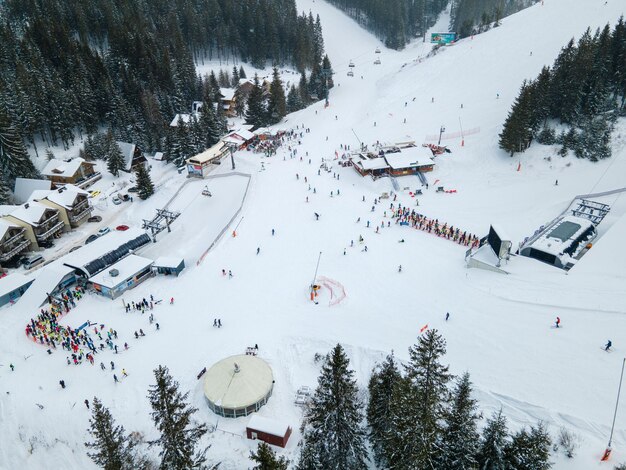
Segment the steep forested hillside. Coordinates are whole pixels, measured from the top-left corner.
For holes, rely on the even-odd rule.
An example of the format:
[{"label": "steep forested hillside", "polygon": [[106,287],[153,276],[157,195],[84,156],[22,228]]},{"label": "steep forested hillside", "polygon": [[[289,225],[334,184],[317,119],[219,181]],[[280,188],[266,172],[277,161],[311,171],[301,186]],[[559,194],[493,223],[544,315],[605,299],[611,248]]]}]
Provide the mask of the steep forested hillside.
[{"label": "steep forested hillside", "polygon": [[608,25],[592,34],[589,29],[575,44],[573,39],[563,48],[551,68],[545,66],[536,79],[524,83],[500,134],[500,147],[511,153],[524,152],[535,138],[540,143],[561,145],[561,154],[565,155],[570,149],[577,157],[597,160],[610,156],[610,135],[617,117],[626,115],[626,25],[621,17],[613,30]]},{"label": "steep forested hillside", "polygon": [[375,34],[384,41],[387,47],[401,49],[413,38],[423,35],[425,30],[434,24],[438,14],[447,6],[448,0],[327,0],[332,4],[343,10],[360,24]]},{"label": "steep forested hillside", "polygon": [[451,12],[450,31],[457,32],[460,38],[486,31],[494,24],[497,26],[502,18],[515,13],[535,3],[538,0],[452,0],[451,5]]},{"label": "steep forested hillside", "polygon": [[49,143],[69,145],[78,134],[92,133],[101,125],[110,126],[118,139],[137,142],[147,151],[161,146],[164,126],[176,112],[188,111],[191,101],[202,98],[203,83],[196,75],[194,60],[238,57],[257,66],[268,64],[294,64],[301,72],[322,60],[316,38],[321,38],[321,25],[311,16],[298,16],[294,0],[154,0],[146,1],[124,0],[8,0],[0,5],[0,107],[8,114],[10,122],[23,138],[32,143],[38,135]]}]

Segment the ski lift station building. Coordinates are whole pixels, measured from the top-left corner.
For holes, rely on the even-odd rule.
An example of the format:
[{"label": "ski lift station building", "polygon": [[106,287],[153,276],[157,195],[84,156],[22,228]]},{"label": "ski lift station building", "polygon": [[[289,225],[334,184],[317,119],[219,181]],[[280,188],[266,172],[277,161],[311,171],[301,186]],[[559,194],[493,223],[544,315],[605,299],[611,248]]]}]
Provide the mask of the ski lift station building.
[{"label": "ski lift station building", "polygon": [[209,407],[212,411],[221,416],[235,418],[249,415],[257,411],[266,404],[272,394],[274,382],[272,370],[264,360],[252,355],[235,355],[224,359],[214,364],[205,374],[204,391]]},{"label": "ski lift station building", "polygon": [[567,215],[560,218],[539,232],[524,244],[520,250],[520,255],[529,257],[563,269],[570,269],[584,254],[588,250],[596,236],[596,231],[594,223],[588,219],[571,215]]}]

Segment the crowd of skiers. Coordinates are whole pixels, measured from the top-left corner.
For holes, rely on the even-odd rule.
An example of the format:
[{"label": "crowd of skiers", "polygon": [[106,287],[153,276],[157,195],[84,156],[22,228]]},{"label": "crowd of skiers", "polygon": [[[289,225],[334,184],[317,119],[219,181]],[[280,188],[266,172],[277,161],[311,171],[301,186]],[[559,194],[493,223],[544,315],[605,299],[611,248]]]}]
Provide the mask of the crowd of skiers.
[{"label": "crowd of skiers", "polygon": [[396,208],[392,202],[390,208],[392,218],[396,218],[396,224],[405,225],[427,232],[452,241],[461,245],[477,248],[480,243],[480,238],[477,236],[445,222],[441,222],[437,219],[429,218],[413,210],[399,204]]}]

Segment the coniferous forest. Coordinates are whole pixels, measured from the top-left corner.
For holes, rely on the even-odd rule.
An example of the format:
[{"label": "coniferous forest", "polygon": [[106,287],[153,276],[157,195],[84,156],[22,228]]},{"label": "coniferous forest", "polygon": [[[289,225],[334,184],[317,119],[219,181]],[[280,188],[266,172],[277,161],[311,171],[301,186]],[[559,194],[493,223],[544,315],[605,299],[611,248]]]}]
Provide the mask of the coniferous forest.
[{"label": "coniferous forest", "polygon": [[505,17],[515,13],[537,2],[537,0],[452,0],[451,5],[450,31],[456,32],[459,38],[467,37],[473,34],[478,34],[487,31],[493,26],[499,26],[500,20]]},{"label": "coniferous forest", "polygon": [[292,64],[301,72],[319,65],[321,53],[315,49],[315,36],[321,36],[321,26],[309,15],[297,15],[295,0],[158,0],[144,1],[112,0],[105,2],[90,0],[8,0],[0,4],[0,111],[17,134],[31,145],[40,137],[49,145],[70,145],[78,138],[95,133],[100,127],[110,127],[116,139],[136,143],[145,151],[161,150],[165,127],[177,112],[189,112],[192,100],[205,100],[207,84],[196,74],[195,62],[207,59],[238,59],[258,66]]},{"label": "coniferous forest", "polygon": [[336,6],[345,12],[361,25],[375,34],[383,41],[388,48],[401,49],[411,40],[424,34],[425,30],[434,24],[438,15],[445,9],[448,0],[327,0],[332,4]]},{"label": "coniferous forest", "polygon": [[596,161],[610,156],[610,135],[617,117],[626,115],[626,25],[621,17],[613,30],[608,26],[593,33],[588,29],[577,42],[572,39],[560,52],[552,67],[544,67],[537,78],[523,83],[518,96],[505,122],[500,137],[500,147],[511,154],[525,151],[535,139],[542,144],[557,144],[561,146],[559,153],[564,156],[571,150],[577,157]]}]

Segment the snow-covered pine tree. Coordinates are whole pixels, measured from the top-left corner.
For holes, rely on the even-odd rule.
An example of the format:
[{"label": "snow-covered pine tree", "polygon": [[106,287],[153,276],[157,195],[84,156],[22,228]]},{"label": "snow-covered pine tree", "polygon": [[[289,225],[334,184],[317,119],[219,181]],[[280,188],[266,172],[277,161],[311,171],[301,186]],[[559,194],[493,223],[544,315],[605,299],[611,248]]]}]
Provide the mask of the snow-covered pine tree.
[{"label": "snow-covered pine tree", "polygon": [[446,342],[436,329],[432,329],[420,336],[417,344],[409,348],[410,361],[405,367],[406,373],[412,384],[414,401],[412,413],[414,417],[415,429],[404,430],[404,440],[416,440],[415,455],[411,457],[416,468],[436,468],[435,464],[439,450],[436,444],[441,438],[441,420],[444,416],[445,409],[449,401],[450,393],[447,386],[452,376],[448,373],[449,367],[441,364],[440,360],[446,352]]},{"label": "snow-covered pine tree", "polygon": [[107,162],[107,169],[113,176],[118,177],[120,170],[124,169],[126,163],[119,146],[116,141],[111,130],[109,130],[106,135],[106,149],[105,158]]},{"label": "snow-covered pine tree", "polygon": [[500,137],[499,144],[500,148],[508,152],[512,157],[515,152],[522,152],[528,148],[533,136],[532,121],[531,98],[531,84],[524,82],[521,87],[520,93],[517,98],[506,120],[502,131],[499,136]]},{"label": "snow-covered pine tree", "polygon": [[14,181],[16,177],[29,178],[37,178],[40,176],[33,164],[29,156],[23,141],[4,109],[0,107],[0,167],[4,172],[5,176],[10,182]]},{"label": "snow-covered pine tree", "polygon": [[304,71],[302,71],[301,76],[299,81],[298,90],[300,94],[302,106],[305,107],[309,104],[311,100],[310,96],[309,87],[309,83],[307,79],[306,75]]},{"label": "snow-covered pine tree", "polygon": [[45,155],[45,156],[48,161],[52,160],[56,158],[53,152],[50,148],[46,148]]},{"label": "snow-covered pine tree", "polygon": [[205,148],[209,148],[219,140],[220,134],[216,119],[214,106],[210,98],[210,93],[205,93],[201,110],[200,117],[198,121],[204,142]]},{"label": "snow-covered pine tree", "polygon": [[11,198],[12,200],[11,190],[8,183],[8,179],[5,175],[3,170],[0,166],[0,205],[5,205],[10,204]]},{"label": "snow-covered pine tree", "polygon": [[251,470],[287,470],[289,465],[289,460],[282,456],[278,457],[272,448],[264,442],[260,442],[256,452],[251,451],[250,458],[256,464]]},{"label": "snow-covered pine tree", "polygon": [[250,92],[247,103],[247,109],[245,115],[246,123],[252,125],[256,128],[263,127],[266,123],[266,112],[265,101],[257,73],[255,74],[253,83],[254,85]]},{"label": "snow-covered pine tree", "polygon": [[247,102],[247,94],[243,92],[242,88],[237,88],[234,95],[235,105],[235,111],[238,117],[243,117],[245,113]]},{"label": "snow-covered pine tree", "polygon": [[286,100],[282,81],[279,75],[278,69],[274,66],[273,73],[273,78],[270,87],[270,93],[267,110],[267,120],[269,124],[274,124],[279,122],[286,114]]},{"label": "snow-covered pine tree", "polygon": [[303,108],[301,99],[300,94],[293,83],[287,95],[287,102],[286,104],[288,113],[294,112],[299,110]]},{"label": "snow-covered pine tree", "polygon": [[243,68],[243,65],[239,66],[239,78],[249,78],[246,76],[246,72]]},{"label": "snow-covered pine tree", "polygon": [[195,425],[191,419],[193,414],[198,410],[186,402],[189,392],[182,394],[179,390],[179,384],[172,378],[167,367],[159,366],[154,372],[156,384],[149,386],[148,397],[153,410],[151,415],[156,427],[160,433],[160,437],[154,441],[150,441],[148,445],[160,447],[161,462],[159,468],[163,470],[196,469],[205,468],[207,447],[196,451],[200,440],[207,431],[205,423]]},{"label": "snow-covered pine tree", "polygon": [[526,429],[521,430],[513,436],[511,441],[505,449],[505,458],[507,470],[547,470],[551,468],[553,464],[549,461],[551,441],[543,423],[539,422],[537,426],[531,426],[530,431]]},{"label": "snow-covered pine tree", "polygon": [[415,391],[410,379],[402,377],[394,385],[390,399],[389,414],[390,425],[385,434],[383,444],[383,457],[390,470],[411,470],[424,467],[414,467],[421,444],[416,437],[417,429],[415,403]]},{"label": "snow-covered pine tree", "polygon": [[437,468],[444,468],[448,470],[466,470],[477,469],[477,456],[479,437],[477,430],[477,402],[472,396],[472,385],[467,371],[458,380],[452,395],[451,407],[446,414],[443,434],[440,446],[441,450]]},{"label": "snow-covered pine tree", "polygon": [[300,461],[297,466],[298,470],[361,470],[366,468],[367,452],[365,446],[365,432],[362,427],[363,416],[362,405],[357,395],[358,391],[353,371],[349,369],[349,361],[342,346],[338,343],[327,356],[318,379],[318,385],[304,418],[302,428],[303,435]]},{"label": "snow-covered pine tree", "polygon": [[92,442],[86,442],[85,446],[91,450],[86,453],[94,462],[105,470],[131,470],[147,468],[145,459],[137,455],[134,442],[125,432],[124,427],[116,424],[109,410],[95,397],[92,403],[92,414],[88,431],[92,438]]},{"label": "snow-covered pine tree", "polygon": [[148,199],[154,192],[154,188],[149,172],[143,164],[137,167],[136,172],[136,183],[138,190],[138,194],[141,199],[144,200]]},{"label": "snow-covered pine tree", "polygon": [[502,413],[501,409],[494,413],[492,417],[487,419],[486,425],[483,431],[477,458],[480,470],[506,470],[505,453],[508,441],[508,433],[506,421],[506,417]]},{"label": "snow-covered pine tree", "polygon": [[376,462],[380,467],[386,467],[386,461],[384,457],[384,446],[385,438],[391,430],[392,425],[390,409],[392,396],[394,388],[402,378],[392,351],[381,364],[377,365],[372,374],[368,385],[369,393],[369,401],[366,412],[369,431],[370,442],[373,449]]},{"label": "snow-covered pine tree", "polygon": [[231,81],[231,87],[233,88],[237,88],[239,84],[240,76],[239,77],[239,72],[236,66],[233,66]]}]

